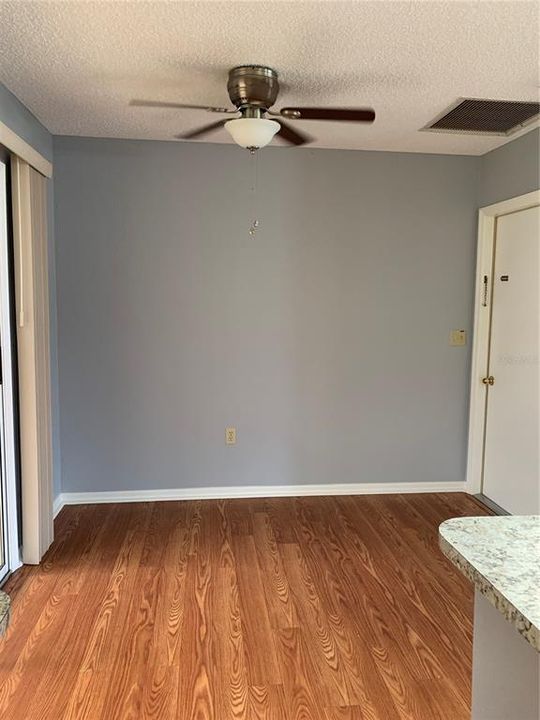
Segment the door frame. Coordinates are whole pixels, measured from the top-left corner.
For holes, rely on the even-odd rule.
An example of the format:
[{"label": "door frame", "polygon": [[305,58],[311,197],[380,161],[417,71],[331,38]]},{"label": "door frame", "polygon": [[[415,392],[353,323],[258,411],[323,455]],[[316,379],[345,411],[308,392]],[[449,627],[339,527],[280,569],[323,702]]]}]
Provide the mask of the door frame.
[{"label": "door frame", "polygon": [[480,494],[482,490],[482,482],[484,451],[484,440],[488,389],[481,381],[487,374],[489,363],[489,356],[495,238],[497,218],[506,215],[540,205],[540,189],[529,193],[496,203],[479,209],[475,292],[472,357],[470,383],[470,396],[466,491],[471,494]]},{"label": "door frame", "polygon": [[13,386],[12,325],[12,316],[11,307],[13,300],[10,285],[8,235],[7,179],[8,167],[2,160],[4,184],[6,192],[0,192],[0,339],[2,374],[2,380],[0,386],[0,423],[1,471],[0,486],[2,486],[4,507],[4,516],[7,521],[5,529],[5,547],[7,558],[7,568],[0,578],[0,583],[5,576],[19,568],[22,564],[19,543],[19,533],[17,489],[16,448],[15,435],[16,431]]}]

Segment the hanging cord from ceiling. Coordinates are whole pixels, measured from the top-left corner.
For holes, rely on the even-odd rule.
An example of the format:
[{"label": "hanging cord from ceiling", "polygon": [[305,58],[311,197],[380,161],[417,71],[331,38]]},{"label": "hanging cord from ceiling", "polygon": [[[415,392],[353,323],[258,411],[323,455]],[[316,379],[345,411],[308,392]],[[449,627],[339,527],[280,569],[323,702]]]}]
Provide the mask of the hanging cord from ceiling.
[{"label": "hanging cord from ceiling", "polygon": [[259,228],[258,209],[258,199],[257,195],[258,185],[258,153],[256,148],[250,148],[251,168],[252,173],[251,192],[251,225],[249,231],[250,236],[254,236]]}]

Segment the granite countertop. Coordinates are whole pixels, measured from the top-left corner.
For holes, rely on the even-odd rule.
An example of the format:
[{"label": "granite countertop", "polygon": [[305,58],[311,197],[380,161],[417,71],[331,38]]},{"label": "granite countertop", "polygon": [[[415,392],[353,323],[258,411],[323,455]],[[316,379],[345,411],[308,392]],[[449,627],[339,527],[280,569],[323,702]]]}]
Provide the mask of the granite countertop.
[{"label": "granite countertop", "polygon": [[6,630],[9,622],[10,608],[10,599],[8,595],[0,590],[0,636],[4,634]]},{"label": "granite countertop", "polygon": [[491,516],[487,517],[467,517],[451,519],[442,523],[439,529],[439,538],[441,550],[474,584],[477,589],[486,597],[533,647],[540,652],[540,516]]}]

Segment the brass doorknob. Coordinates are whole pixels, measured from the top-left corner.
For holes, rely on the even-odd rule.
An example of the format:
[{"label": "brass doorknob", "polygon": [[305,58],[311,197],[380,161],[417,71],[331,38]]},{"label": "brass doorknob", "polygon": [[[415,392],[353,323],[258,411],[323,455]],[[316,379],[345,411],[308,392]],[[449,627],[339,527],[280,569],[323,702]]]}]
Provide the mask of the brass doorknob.
[{"label": "brass doorknob", "polygon": [[490,386],[494,385],[495,380],[493,376],[491,375],[486,377],[485,376],[482,380],[482,383],[486,385],[490,385]]}]

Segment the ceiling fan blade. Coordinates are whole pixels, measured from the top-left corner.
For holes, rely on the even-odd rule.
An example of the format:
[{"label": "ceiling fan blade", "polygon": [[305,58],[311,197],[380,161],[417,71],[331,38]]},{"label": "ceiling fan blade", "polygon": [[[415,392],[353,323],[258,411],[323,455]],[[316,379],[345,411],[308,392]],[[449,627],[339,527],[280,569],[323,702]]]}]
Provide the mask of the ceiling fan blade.
[{"label": "ceiling fan blade", "polygon": [[290,144],[299,146],[301,145],[310,143],[312,139],[308,134],[301,132],[287,124],[282,120],[280,120],[281,129],[278,131],[278,135],[284,140]]},{"label": "ceiling fan blade", "polygon": [[237,112],[236,110],[219,107],[215,107],[169,102],[136,99],[132,99],[129,104],[130,106],[141,107],[154,107],[161,108],[184,109],[198,109],[210,112],[225,113],[233,113]]},{"label": "ceiling fan blade", "polygon": [[195,130],[185,133],[174,136],[178,139],[192,139],[200,136],[214,131],[224,126],[227,121],[225,120],[219,120],[219,121],[209,124]]},{"label": "ceiling fan blade", "polygon": [[282,108],[280,112],[281,116],[292,119],[315,120],[341,121],[356,122],[373,122],[375,119],[375,111],[370,108],[344,108],[296,107]]}]

